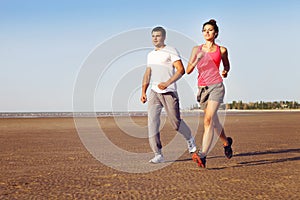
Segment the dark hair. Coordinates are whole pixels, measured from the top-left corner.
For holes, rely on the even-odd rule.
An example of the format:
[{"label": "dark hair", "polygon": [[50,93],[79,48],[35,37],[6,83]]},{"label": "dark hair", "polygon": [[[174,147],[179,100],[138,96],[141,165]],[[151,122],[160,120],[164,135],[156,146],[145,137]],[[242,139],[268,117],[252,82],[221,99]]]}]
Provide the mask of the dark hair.
[{"label": "dark hair", "polygon": [[158,26],[158,27],[153,28],[151,33],[156,32],[161,32],[163,37],[166,37],[166,30],[162,27]]},{"label": "dark hair", "polygon": [[216,20],[213,19],[209,20],[210,21],[204,23],[202,29],[203,30],[206,25],[212,25],[216,33],[215,38],[217,38],[219,32],[219,28],[218,28]]}]

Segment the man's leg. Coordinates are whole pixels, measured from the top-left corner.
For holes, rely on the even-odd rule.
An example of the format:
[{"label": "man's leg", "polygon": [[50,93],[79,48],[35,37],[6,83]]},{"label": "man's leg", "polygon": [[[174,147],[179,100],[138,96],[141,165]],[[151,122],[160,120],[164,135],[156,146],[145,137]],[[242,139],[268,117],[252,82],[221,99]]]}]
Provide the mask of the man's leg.
[{"label": "man's leg", "polygon": [[181,118],[180,116],[179,99],[177,93],[170,93],[163,95],[164,99],[162,101],[162,102],[167,113],[169,119],[173,128],[181,134],[187,140],[188,144],[188,148],[190,153],[192,153],[196,151],[196,147],[193,136],[192,136],[190,128],[187,125]]},{"label": "man's leg", "polygon": [[155,154],[161,154],[162,145],[161,144],[159,128],[160,126],[160,116],[162,108],[162,105],[160,104],[157,96],[158,94],[152,91],[151,91],[149,100],[148,105],[148,127],[149,143],[152,150]]}]

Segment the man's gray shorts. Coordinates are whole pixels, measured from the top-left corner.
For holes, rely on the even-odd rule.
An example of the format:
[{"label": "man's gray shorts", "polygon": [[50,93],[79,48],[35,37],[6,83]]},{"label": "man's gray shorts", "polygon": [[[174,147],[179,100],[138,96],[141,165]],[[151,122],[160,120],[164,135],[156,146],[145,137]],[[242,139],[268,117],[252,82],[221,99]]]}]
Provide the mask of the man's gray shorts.
[{"label": "man's gray shorts", "polygon": [[215,84],[208,86],[203,86],[199,87],[198,93],[197,96],[197,101],[199,102],[201,109],[205,109],[209,100],[211,101],[215,101],[221,103],[223,103],[223,101],[225,93],[225,88],[223,84],[223,82]]}]

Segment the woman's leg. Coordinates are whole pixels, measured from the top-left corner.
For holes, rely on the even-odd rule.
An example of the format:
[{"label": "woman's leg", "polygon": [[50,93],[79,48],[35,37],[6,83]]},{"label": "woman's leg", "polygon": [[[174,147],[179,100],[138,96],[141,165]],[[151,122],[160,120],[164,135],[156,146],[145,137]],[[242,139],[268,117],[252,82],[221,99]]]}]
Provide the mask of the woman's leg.
[{"label": "woman's leg", "polygon": [[216,113],[213,118],[214,130],[215,136],[217,137],[213,138],[213,142],[215,142],[211,145],[211,149],[214,146],[217,141],[218,137],[219,139],[219,136],[222,141],[224,148],[224,153],[225,155],[229,160],[232,156],[233,152],[231,146],[233,142],[232,138],[231,137],[227,137],[225,133],[224,129],[219,121],[218,114]]},{"label": "woman's leg", "polygon": [[219,120],[219,119],[217,112],[214,116],[213,120],[214,126],[214,133],[217,134],[218,138],[219,136],[220,138],[221,139],[224,146],[227,146],[228,144],[227,138],[223,127]]},{"label": "woman's leg", "polygon": [[213,146],[212,144],[213,142],[214,132],[215,126],[214,128],[214,123],[215,115],[217,115],[217,111],[219,107],[220,103],[218,102],[209,100],[207,103],[207,106],[205,110],[204,121],[204,132],[202,142],[202,151],[200,155],[202,157],[208,156],[207,155]]}]

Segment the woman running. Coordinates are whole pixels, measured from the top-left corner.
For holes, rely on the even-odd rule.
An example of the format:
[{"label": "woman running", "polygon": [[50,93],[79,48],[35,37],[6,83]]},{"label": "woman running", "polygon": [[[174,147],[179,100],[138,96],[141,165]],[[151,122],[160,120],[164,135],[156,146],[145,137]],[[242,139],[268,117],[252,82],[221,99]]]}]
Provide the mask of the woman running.
[{"label": "woman running", "polygon": [[[206,166],[206,156],[213,147],[212,145],[214,134],[218,134],[223,143],[225,156],[229,159],[232,157],[233,152],[231,146],[233,141],[231,137],[226,137],[224,129],[219,121],[217,113],[219,107],[223,100],[225,93],[225,88],[223,84],[223,78],[226,78],[230,69],[230,65],[228,57],[228,53],[226,48],[218,45],[214,42],[219,33],[219,29],[214,19],[212,19],[203,24],[202,31],[205,43],[193,48],[186,72],[189,74],[197,67],[198,73],[198,82],[199,92],[198,90],[197,100],[204,111],[204,132],[202,142],[202,149],[197,152],[193,153],[192,158],[199,166],[205,168]],[[223,64],[224,69],[221,77],[219,70],[221,59]]]}]

